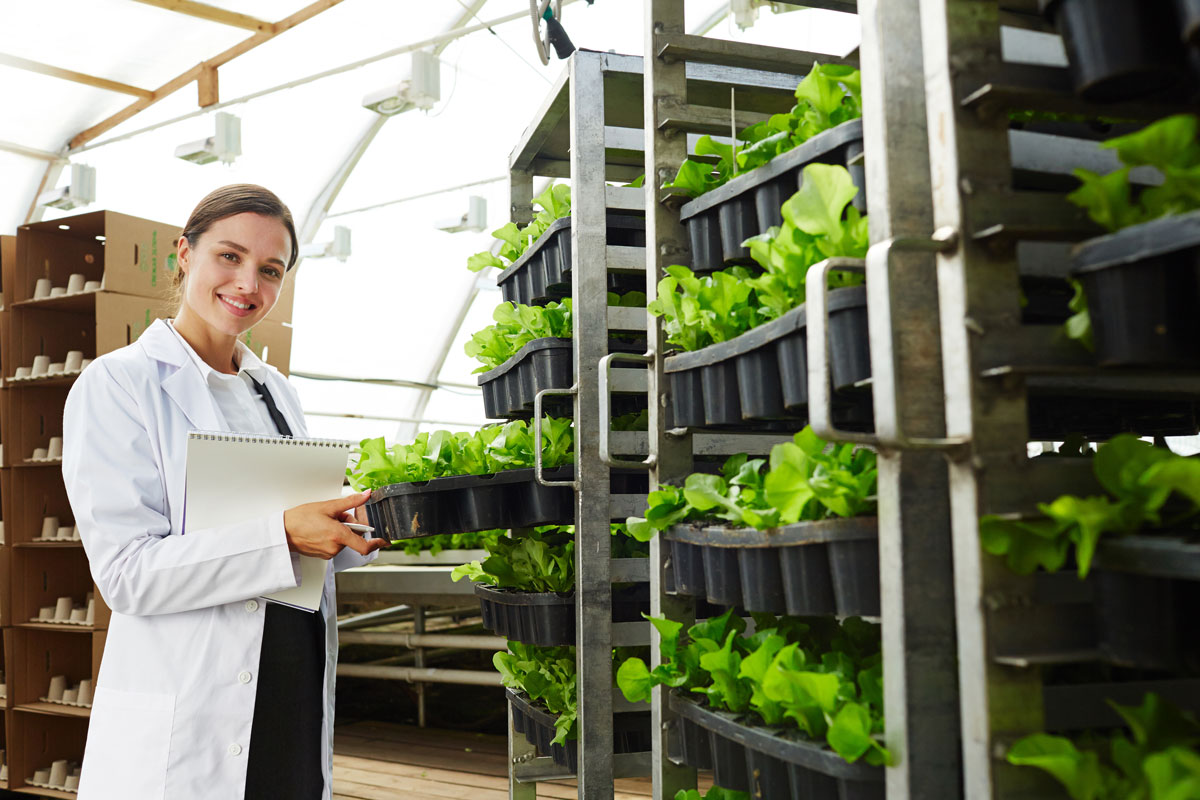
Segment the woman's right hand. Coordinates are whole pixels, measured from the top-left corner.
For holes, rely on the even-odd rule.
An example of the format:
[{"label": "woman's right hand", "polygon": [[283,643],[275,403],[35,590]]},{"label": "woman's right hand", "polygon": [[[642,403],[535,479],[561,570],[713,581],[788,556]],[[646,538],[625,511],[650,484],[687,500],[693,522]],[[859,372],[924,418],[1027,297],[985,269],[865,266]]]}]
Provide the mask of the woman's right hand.
[{"label": "woman's right hand", "polygon": [[344,514],[363,505],[371,497],[369,490],[352,496],[297,506],[284,512],[284,523],[289,549],[300,554],[329,560],[339,554],[344,547],[348,547],[365,556],[387,545],[387,541],[382,538],[367,540],[352,531],[340,522]]}]

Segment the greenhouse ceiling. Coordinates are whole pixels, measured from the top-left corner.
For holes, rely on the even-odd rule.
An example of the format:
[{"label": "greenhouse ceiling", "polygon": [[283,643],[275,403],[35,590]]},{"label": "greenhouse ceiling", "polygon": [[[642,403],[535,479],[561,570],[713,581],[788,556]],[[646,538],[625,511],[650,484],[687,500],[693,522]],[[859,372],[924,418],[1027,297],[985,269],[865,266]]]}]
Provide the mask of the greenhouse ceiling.
[{"label": "greenhouse ceiling", "polygon": [[[279,194],[294,212],[303,242],[331,243],[338,225],[352,231],[348,258],[306,258],[298,270],[291,371],[302,398],[312,435],[354,439],[377,435],[405,438],[426,427],[466,428],[483,423],[472,363],[461,351],[467,334],[488,324],[500,294],[464,268],[467,256],[490,246],[489,231],[507,221],[507,155],[565,65],[551,53],[548,65],[540,62],[527,0],[317,0],[40,0],[0,5],[0,233],[10,234],[27,221],[107,209],[181,225],[197,200],[216,186],[236,182],[261,183]],[[777,12],[764,3],[753,26],[741,31],[729,14],[729,0],[688,0],[688,29],[710,36],[844,54],[858,44],[853,16],[816,10]],[[642,0],[563,0],[562,23],[577,48],[642,54]],[[363,107],[363,97],[411,78],[414,51],[436,55],[441,96],[428,111],[415,108],[387,118]],[[174,156],[177,146],[214,136],[219,112],[240,119],[241,153],[233,162],[198,165]],[[37,205],[38,194],[69,185],[73,164],[95,168],[95,201],[69,212]],[[488,201],[484,232],[445,232],[438,227],[467,213],[471,195]],[[315,376],[381,379],[379,383],[322,380]]]}]

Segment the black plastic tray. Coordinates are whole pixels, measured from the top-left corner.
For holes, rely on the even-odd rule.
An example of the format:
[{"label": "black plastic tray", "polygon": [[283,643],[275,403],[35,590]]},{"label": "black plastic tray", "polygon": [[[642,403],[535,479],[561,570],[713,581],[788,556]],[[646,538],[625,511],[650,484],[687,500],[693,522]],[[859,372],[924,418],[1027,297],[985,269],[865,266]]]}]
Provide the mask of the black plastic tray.
[{"label": "black plastic tray", "polygon": [[1083,283],[1093,327],[1097,362],[1102,365],[1176,367],[1200,367],[1200,316],[1195,310],[1200,300],[1200,210],[1156,220],[1084,242],[1072,251],[1073,274]]},{"label": "black plastic tray", "polygon": [[[571,295],[572,246],[571,241],[571,217],[557,220],[524,252],[520,258],[498,276],[497,281],[505,301],[528,305],[539,304]],[[609,212],[607,219],[607,241],[608,245],[645,247],[645,217]],[[644,276],[609,274],[609,290],[621,292],[645,289]]]},{"label": "black plastic tray", "polygon": [[861,210],[865,210],[865,170],[858,158],[863,152],[862,120],[856,118],[820,134],[765,164],[687,203],[681,208],[680,217],[688,230],[691,243],[693,272],[709,272],[734,264],[752,264],[749,249],[741,246],[743,241],[782,223],[781,209],[784,202],[798,190],[802,168],[811,163],[825,163],[846,165],[860,190],[853,203]]},{"label": "black plastic tray", "polygon": [[[556,733],[554,725],[557,718],[522,692],[505,689],[512,711],[515,732],[524,734],[528,742],[536,747],[539,755],[551,757],[555,763],[575,774],[578,769],[578,744],[576,740],[569,740],[563,745],[551,745]],[[651,749],[650,728],[650,711],[615,714],[613,719],[614,737],[614,753],[621,754],[644,752]]]},{"label": "black plastic tray", "polygon": [[[482,390],[485,412],[488,418],[529,418],[533,415],[534,399],[539,391],[546,389],[568,389],[573,383],[574,368],[572,340],[568,338],[544,338],[529,342],[502,365],[479,375],[478,382]],[[614,414],[646,409],[646,394],[642,392],[621,396],[621,404],[614,403]],[[645,339],[618,339],[610,336],[609,352],[645,352]],[[544,405],[546,411],[570,417],[573,412],[569,398],[550,397]]]},{"label": "black plastic tray", "polygon": [[1105,662],[1122,666],[1149,669],[1197,671],[1200,667],[1200,642],[1195,635],[1195,622],[1200,612],[1200,584],[1192,581],[1176,580],[1099,569],[1095,573],[1095,610],[1099,649]]},{"label": "black plastic tray", "polygon": [[835,614],[865,616],[880,616],[878,526],[876,517],[803,522],[765,531],[717,526],[676,525],[663,532],[664,539],[669,542],[676,594],[707,598],[713,604],[739,606],[749,611],[796,615]]},{"label": "black plastic tray", "polygon": [[[575,496],[571,487],[546,487],[536,482],[533,468],[509,470],[493,474],[449,477],[417,482],[395,484],[375,489],[366,505],[368,518],[376,533],[389,541],[435,535],[495,529],[557,524],[573,524],[575,517]],[[613,471],[612,490],[616,493],[644,493],[649,490],[646,474],[633,471]],[[568,481],[574,477],[574,465],[542,470],[544,477],[552,481]]]},{"label": "black plastic tray", "polygon": [[[474,590],[480,601],[483,626],[501,636],[527,644],[542,646],[576,645],[575,593],[523,592],[497,588],[483,584],[476,584]],[[642,620],[642,612],[649,613],[649,584],[636,584],[631,586],[614,588],[612,602],[613,622],[633,622]]]},{"label": "black plastic tray", "polygon": [[[673,692],[669,697],[670,708],[678,714],[684,762],[692,767],[714,770],[714,783],[727,789],[750,792],[754,797],[781,800],[880,800],[885,796],[884,769],[861,762],[850,763],[826,746],[777,730],[750,724],[738,715],[709,709],[696,702]],[[707,751],[701,744],[706,734],[708,741]]]},{"label": "black plastic tray", "polygon": [[[671,382],[675,427],[761,427],[760,421],[783,421],[798,429],[807,422],[807,318],[804,304],[731,340],[666,358],[664,368]],[[828,293],[830,366],[834,391],[834,420],[845,428],[869,431],[873,426],[870,390],[856,390],[854,385],[871,376],[866,289],[860,286],[836,289]]]}]

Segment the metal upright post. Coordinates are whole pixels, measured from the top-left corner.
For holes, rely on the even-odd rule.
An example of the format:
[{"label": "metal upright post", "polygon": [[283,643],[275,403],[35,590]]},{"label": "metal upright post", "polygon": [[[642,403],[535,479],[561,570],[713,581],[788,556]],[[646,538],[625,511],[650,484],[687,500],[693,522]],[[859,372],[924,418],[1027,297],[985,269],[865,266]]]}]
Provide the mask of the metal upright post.
[{"label": "metal upright post", "polygon": [[575,397],[576,541],[576,592],[579,758],[579,797],[584,800],[613,797],[613,730],[610,529],[610,474],[599,453],[600,398],[598,364],[608,351],[604,80],[601,54],[578,50],[571,59],[569,81],[572,199],[573,339],[576,393]]},{"label": "metal upright post", "polygon": [[[659,36],[684,34],[684,0],[648,0],[644,5],[645,21],[644,97],[646,246],[646,295],[651,302],[656,296],[658,282],[665,276],[665,268],[676,263],[690,263],[690,245],[677,211],[661,203],[661,186],[687,157],[687,137],[685,133],[661,128],[661,107],[679,108],[686,104],[686,64],[682,60],[669,63],[657,56]],[[651,488],[666,482],[680,483],[692,469],[692,436],[670,436],[666,433],[673,425],[662,356],[665,346],[661,319],[648,326],[648,342],[656,356],[648,371],[649,422],[649,451],[656,461],[651,473]],[[674,723],[666,702],[666,687],[653,689],[652,710],[652,782],[654,799],[673,798],[678,790],[696,787],[696,770],[674,764],[668,758],[669,733]],[[694,600],[665,593],[664,579],[670,568],[660,536],[652,539],[650,553],[650,590],[652,614],[682,621],[695,620]],[[657,631],[651,633],[652,667],[661,664]]]},{"label": "metal upright post", "polygon": [[1024,386],[1019,382],[983,381],[976,355],[984,337],[1019,325],[1018,268],[1015,247],[981,240],[974,224],[1000,208],[997,202],[1010,194],[1011,166],[1007,120],[985,115],[963,105],[964,93],[994,80],[1002,65],[999,3],[974,0],[920,0],[927,106],[935,226],[959,230],[957,249],[939,256],[937,271],[943,350],[947,434],[970,440],[969,457],[951,462],[950,477],[964,782],[965,795],[971,799],[1029,797],[1039,784],[1036,771],[1005,767],[996,748],[1005,736],[1043,729],[1043,701],[1040,671],[1001,665],[996,661],[988,631],[988,616],[1006,598],[1031,597],[1031,578],[1016,575],[980,548],[978,522],[986,493],[982,484],[991,468],[1022,478],[1018,468],[1025,463],[1028,432]]},{"label": "metal upright post", "polygon": [[[929,239],[933,226],[918,0],[860,0],[858,9],[863,35],[860,51],[868,210],[873,252],[867,263],[876,428],[883,437],[901,432],[912,437],[942,437],[944,426],[937,287],[932,279],[933,260],[931,252],[901,252],[902,238]],[[885,449],[879,453],[878,504],[885,696],[886,741],[897,762],[887,773],[888,799],[955,798],[961,790],[953,579],[946,462],[941,452]]]}]

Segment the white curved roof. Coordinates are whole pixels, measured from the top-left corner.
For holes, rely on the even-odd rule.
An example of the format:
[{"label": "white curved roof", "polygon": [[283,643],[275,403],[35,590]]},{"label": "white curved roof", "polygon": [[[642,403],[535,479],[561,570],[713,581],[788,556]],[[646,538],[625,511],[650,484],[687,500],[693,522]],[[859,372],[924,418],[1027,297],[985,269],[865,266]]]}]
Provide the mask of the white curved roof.
[{"label": "white curved roof", "polygon": [[[507,184],[503,179],[445,192],[467,183],[505,178],[509,152],[565,64],[537,60],[526,0],[246,0],[208,0],[205,6],[272,23],[313,7],[324,10],[218,68],[220,105],[201,110],[194,80],[73,150],[67,142],[138,100],[138,96],[31,71],[21,59],[110,80],[149,94],[258,32],[165,9],[200,5],[186,0],[5,0],[0,7],[0,232],[11,233],[24,222],[55,153],[96,168],[96,201],[85,210],[108,209],[181,225],[196,201],[213,188],[231,182],[260,182],[281,196],[314,242],[330,241],[336,224],[353,230],[349,260],[307,259],[298,273],[291,367],[296,372],[440,384],[425,403],[422,389],[297,379],[313,435],[350,438],[378,435],[410,437],[418,426],[394,418],[429,419],[424,428],[483,423],[481,403],[462,344],[468,333],[487,325],[500,294],[481,290],[459,326],[459,312],[473,295],[477,277],[465,270],[466,257],[490,245],[488,233],[443,233],[434,224],[464,214],[469,194],[487,198],[489,231],[508,220]],[[857,23],[848,15],[809,10],[776,15],[764,8],[756,25],[743,33],[719,14],[726,0],[693,0],[688,4],[689,30],[719,20],[709,35],[843,54],[857,44]],[[379,124],[380,117],[359,105],[363,96],[409,77],[410,57],[401,53],[303,83],[303,79],[414,45],[441,50],[441,100],[430,112],[408,111]],[[641,55],[643,8],[639,0],[597,0],[593,5],[565,0],[562,22],[577,47]],[[176,145],[213,135],[217,109],[241,118],[242,154],[233,164],[196,165],[173,157]],[[361,414],[372,419],[325,417],[320,412]],[[76,213],[41,208],[45,220]],[[479,29],[456,39],[443,36],[456,28]],[[47,189],[69,184],[69,168]],[[339,171],[356,155],[360,156],[339,182]]]}]

